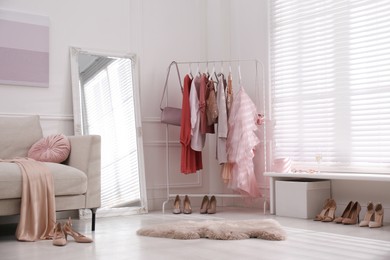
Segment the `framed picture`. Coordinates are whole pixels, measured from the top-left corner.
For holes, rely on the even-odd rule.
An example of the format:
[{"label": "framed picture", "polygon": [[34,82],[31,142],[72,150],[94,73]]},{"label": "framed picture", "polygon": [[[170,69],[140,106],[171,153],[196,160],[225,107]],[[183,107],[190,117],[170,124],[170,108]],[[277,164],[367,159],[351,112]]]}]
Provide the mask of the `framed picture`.
[{"label": "framed picture", "polygon": [[49,18],[44,16],[35,15],[0,9],[0,85],[17,85],[24,86],[49,87]]}]

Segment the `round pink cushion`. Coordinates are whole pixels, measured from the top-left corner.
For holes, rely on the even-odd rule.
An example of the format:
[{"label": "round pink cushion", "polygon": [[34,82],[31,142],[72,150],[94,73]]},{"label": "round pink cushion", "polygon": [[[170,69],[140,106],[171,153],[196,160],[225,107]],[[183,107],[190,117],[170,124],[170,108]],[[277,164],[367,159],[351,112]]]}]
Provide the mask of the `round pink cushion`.
[{"label": "round pink cushion", "polygon": [[51,135],[43,138],[36,142],[30,149],[28,153],[28,157],[38,161],[47,162],[61,163],[67,159],[70,153],[70,144],[69,140],[65,135],[61,134],[57,134],[55,135]]}]

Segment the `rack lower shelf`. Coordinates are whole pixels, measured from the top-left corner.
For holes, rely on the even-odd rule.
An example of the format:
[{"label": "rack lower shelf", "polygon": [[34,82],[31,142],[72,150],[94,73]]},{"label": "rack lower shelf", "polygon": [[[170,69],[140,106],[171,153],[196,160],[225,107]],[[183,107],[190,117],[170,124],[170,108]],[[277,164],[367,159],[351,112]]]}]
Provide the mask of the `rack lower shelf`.
[{"label": "rack lower shelf", "polygon": [[[162,209],[162,213],[165,214],[165,206],[170,200],[170,198],[174,198],[178,195],[181,197],[183,197],[187,195],[189,197],[202,197],[206,196],[210,197],[213,196],[221,198],[242,198],[249,197],[244,195],[238,194],[216,194],[210,193],[208,194],[168,194],[168,198],[167,200],[163,202]],[[266,214],[267,202],[266,198],[264,201],[264,215]]]}]

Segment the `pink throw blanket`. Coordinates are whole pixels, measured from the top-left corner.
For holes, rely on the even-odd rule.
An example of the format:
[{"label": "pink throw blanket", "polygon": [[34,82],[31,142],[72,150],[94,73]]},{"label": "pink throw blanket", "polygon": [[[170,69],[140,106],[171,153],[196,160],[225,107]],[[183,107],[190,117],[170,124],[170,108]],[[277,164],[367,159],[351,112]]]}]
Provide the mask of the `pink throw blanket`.
[{"label": "pink throw blanket", "polygon": [[56,222],[55,206],[54,183],[52,175],[44,163],[28,158],[16,158],[18,159],[4,160],[0,160],[0,161],[16,163],[19,167],[22,173],[23,179],[22,196],[21,200],[20,219],[16,232],[16,239],[23,241],[35,241],[39,239],[50,239]]}]

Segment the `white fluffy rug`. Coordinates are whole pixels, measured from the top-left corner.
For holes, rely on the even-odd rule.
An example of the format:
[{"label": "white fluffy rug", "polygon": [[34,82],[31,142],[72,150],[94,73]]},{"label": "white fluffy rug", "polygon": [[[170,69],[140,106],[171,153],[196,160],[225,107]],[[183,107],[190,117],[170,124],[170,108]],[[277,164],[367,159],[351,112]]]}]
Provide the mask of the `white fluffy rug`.
[{"label": "white fluffy rug", "polygon": [[143,236],[157,237],[177,239],[195,239],[204,238],[222,240],[234,240],[256,238],[270,240],[285,240],[286,236],[284,231],[279,223],[272,219],[266,219],[264,220],[224,220],[210,221],[212,220],[198,222],[194,221],[184,221],[159,224],[142,228],[137,231],[137,234]]}]

